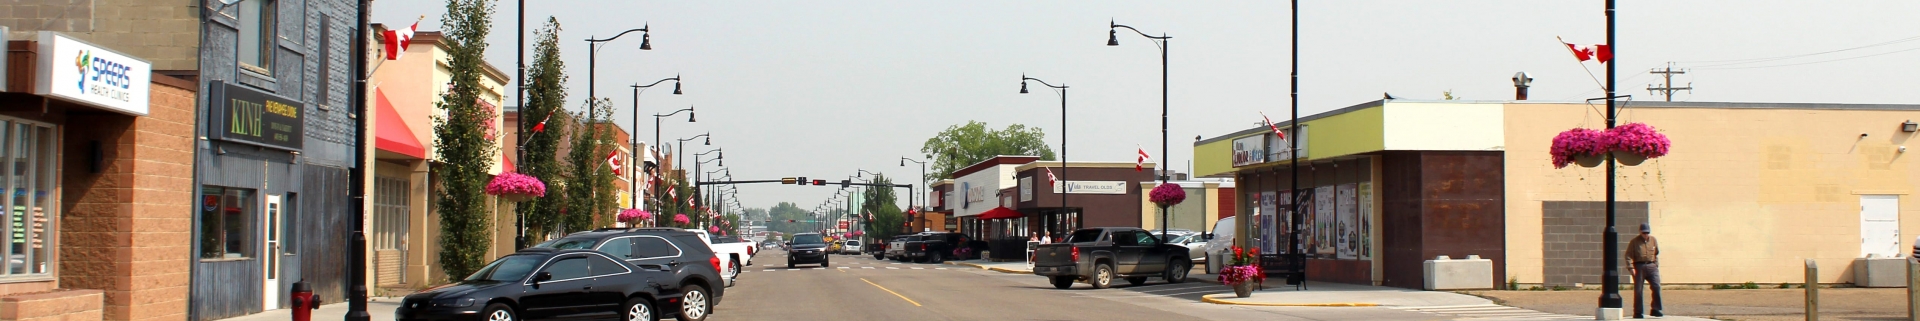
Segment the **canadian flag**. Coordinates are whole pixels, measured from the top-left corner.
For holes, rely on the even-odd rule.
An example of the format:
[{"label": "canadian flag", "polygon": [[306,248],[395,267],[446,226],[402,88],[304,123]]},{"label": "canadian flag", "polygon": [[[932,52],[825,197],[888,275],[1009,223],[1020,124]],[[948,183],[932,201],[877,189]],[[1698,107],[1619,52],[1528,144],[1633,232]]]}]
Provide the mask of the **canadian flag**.
[{"label": "canadian flag", "polygon": [[1053,184],[1057,183],[1058,179],[1057,178],[1053,172],[1051,172],[1050,168],[1042,168],[1046,170],[1046,172],[1049,184]]},{"label": "canadian flag", "polygon": [[622,169],[620,157],[620,153],[618,151],[614,151],[609,154],[607,158],[607,162],[611,169],[614,175],[621,175]]},{"label": "canadian flag", "polygon": [[551,118],[554,113],[549,111],[549,114],[539,123],[535,125],[531,130],[536,133],[543,132],[546,125]]},{"label": "canadian flag", "polygon": [[1144,170],[1144,164],[1146,160],[1151,159],[1151,156],[1143,149],[1137,149],[1138,155],[1136,165],[1136,172]]},{"label": "canadian flag", "polygon": [[408,47],[417,29],[418,22],[416,22],[405,29],[387,30],[383,32],[387,60],[398,60]]},{"label": "canadian flag", "polygon": [[1597,44],[1587,47],[1582,47],[1562,40],[1562,42],[1571,52],[1578,61],[1596,60],[1601,63],[1609,63],[1613,55],[1608,45],[1601,44]]},{"label": "canadian flag", "polygon": [[1266,125],[1271,128],[1275,135],[1280,139],[1285,139],[1287,138],[1286,134],[1279,129],[1264,113],[1265,112],[1260,112]]}]

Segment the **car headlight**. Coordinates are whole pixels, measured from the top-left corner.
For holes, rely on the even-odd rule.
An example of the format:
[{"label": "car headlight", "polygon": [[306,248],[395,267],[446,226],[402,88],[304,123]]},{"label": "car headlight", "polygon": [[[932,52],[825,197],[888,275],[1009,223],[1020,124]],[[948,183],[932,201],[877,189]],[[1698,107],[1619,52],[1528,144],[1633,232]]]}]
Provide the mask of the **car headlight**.
[{"label": "car headlight", "polygon": [[472,307],[476,301],[474,298],[447,298],[445,299],[434,299],[430,304],[434,307]]}]

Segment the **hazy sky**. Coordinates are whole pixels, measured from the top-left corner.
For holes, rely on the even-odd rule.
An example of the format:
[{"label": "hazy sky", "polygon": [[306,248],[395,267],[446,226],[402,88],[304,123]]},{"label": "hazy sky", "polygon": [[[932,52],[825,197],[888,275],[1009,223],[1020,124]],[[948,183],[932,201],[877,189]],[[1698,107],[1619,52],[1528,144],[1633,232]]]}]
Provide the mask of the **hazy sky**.
[{"label": "hazy sky", "polygon": [[[1131,162],[1137,145],[1185,172],[1195,135],[1213,137],[1254,126],[1261,111],[1279,121],[1288,117],[1289,9],[1287,1],[530,1],[526,12],[529,35],[550,16],[559,19],[573,109],[587,99],[588,39],[650,25],[653,51],[640,51],[638,33],[604,45],[599,54],[598,95],[613,99],[621,126],[631,123],[633,98],[630,86],[682,74],[686,93],[676,97],[664,86],[641,94],[641,140],[652,140],[652,115],[697,105],[698,123],[670,117],[662,127],[666,141],[711,132],[736,180],[805,176],[839,179],[863,169],[908,178],[919,176],[919,166],[899,167],[899,156],[919,159],[922,142],[946,127],[976,119],[997,128],[1016,122],[1041,128],[1058,152],[1060,125],[1059,97],[1034,84],[1030,95],[1017,94],[1021,74],[1068,86],[1069,160]],[[1673,61],[1690,72],[1674,78],[1676,85],[1691,83],[1698,90],[1676,94],[1680,101],[1844,103],[1914,103],[1920,54],[1920,1],[1620,1],[1616,49],[1621,92],[1642,100],[1661,99],[1645,89],[1660,78],[1645,72]],[[1380,99],[1383,92],[1405,99],[1439,99],[1446,90],[1468,101],[1512,99],[1514,72],[1531,73],[1535,100],[1576,100],[1601,96],[1599,87],[1554,37],[1585,46],[1605,42],[1603,1],[1404,1],[1309,1],[1302,3],[1300,94],[1302,116]],[[1147,39],[1122,29],[1118,47],[1105,46],[1109,20],[1170,37],[1171,155],[1160,155],[1160,51]],[[833,195],[835,188],[770,185],[740,185],[739,202],[753,208],[788,201],[809,209]],[[516,1],[498,1],[487,60],[512,76],[515,67]],[[439,30],[444,1],[386,0],[375,3],[374,22],[404,25],[425,14],[420,30]],[[1601,64],[1584,64],[1604,81]]]}]

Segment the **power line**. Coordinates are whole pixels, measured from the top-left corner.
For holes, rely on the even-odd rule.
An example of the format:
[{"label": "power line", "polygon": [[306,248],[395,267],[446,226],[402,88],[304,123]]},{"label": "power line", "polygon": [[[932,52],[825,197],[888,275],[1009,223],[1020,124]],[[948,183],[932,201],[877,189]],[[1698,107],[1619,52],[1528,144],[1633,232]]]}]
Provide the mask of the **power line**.
[{"label": "power line", "polygon": [[1696,67],[1691,69],[1712,70],[1727,70],[1748,69],[1769,68],[1795,66],[1833,62],[1867,58],[1912,51],[1920,50],[1920,47],[1881,53],[1863,56],[1809,62],[1774,65],[1753,66],[1733,67]]},{"label": "power line", "polygon": [[1874,47],[1889,45],[1911,41],[1920,40],[1920,36],[1915,36],[1896,40],[1854,47],[1820,52],[1801,54],[1774,57],[1720,60],[1696,61],[1679,61],[1678,63],[1684,64],[1711,63],[1716,65],[1697,66],[1700,67],[1713,67],[1774,61],[1819,55],[1849,51]]},{"label": "power line", "polygon": [[1679,70],[1677,71],[1673,69],[1674,62],[1669,62],[1666,68],[1662,69],[1650,70],[1648,74],[1658,74],[1665,78],[1665,86],[1661,87],[1648,86],[1649,91],[1664,96],[1667,101],[1672,101],[1673,92],[1678,91],[1691,91],[1691,83],[1686,87],[1673,87],[1672,82],[1672,76],[1678,74],[1685,74],[1686,70]]}]

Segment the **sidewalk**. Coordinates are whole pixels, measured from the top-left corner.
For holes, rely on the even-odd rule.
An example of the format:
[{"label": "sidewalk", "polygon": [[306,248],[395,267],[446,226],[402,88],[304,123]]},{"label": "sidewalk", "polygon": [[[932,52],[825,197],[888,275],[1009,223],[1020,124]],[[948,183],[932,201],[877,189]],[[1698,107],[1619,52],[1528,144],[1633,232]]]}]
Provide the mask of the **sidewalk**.
[{"label": "sidewalk", "polygon": [[[1269,283],[1266,290],[1257,290],[1249,298],[1235,298],[1230,288],[1222,286],[1219,293],[1203,297],[1202,301],[1219,304],[1271,306],[1442,306],[1493,304],[1489,300],[1473,296],[1446,292],[1421,291],[1396,288],[1333,283],[1309,282],[1306,291],[1296,291],[1290,286],[1282,287],[1279,282]],[[992,262],[977,260],[950,261],[946,264],[974,267],[1004,273],[1031,274],[1025,262]],[[1216,274],[1191,273],[1188,277],[1188,281],[1220,284]],[[1197,266],[1195,272],[1205,272]]]},{"label": "sidewalk", "polygon": [[[373,321],[391,321],[395,320],[394,312],[399,306],[401,298],[393,297],[376,297],[369,300],[367,307],[367,311]],[[283,321],[292,319],[291,309],[282,308],[249,315],[225,319],[221,321]],[[313,320],[329,320],[344,319],[349,307],[345,302],[333,302],[322,306],[311,314]]]}]

